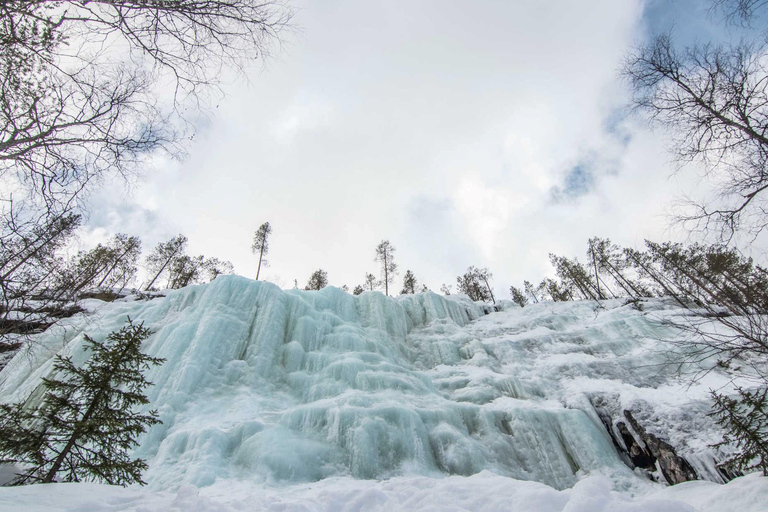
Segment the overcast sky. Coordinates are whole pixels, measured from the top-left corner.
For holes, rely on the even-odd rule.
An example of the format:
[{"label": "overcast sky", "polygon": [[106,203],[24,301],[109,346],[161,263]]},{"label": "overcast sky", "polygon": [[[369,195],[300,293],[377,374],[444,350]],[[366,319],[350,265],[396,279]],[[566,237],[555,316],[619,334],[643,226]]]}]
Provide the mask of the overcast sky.
[{"label": "overcast sky", "polygon": [[382,238],[393,242],[401,272],[395,283],[398,291],[406,268],[435,291],[472,265],[491,268],[499,295],[506,298],[509,284],[521,285],[523,279],[540,280],[549,271],[548,252],[584,258],[587,238],[598,235],[624,245],[640,245],[644,238],[665,239],[676,236],[664,214],[674,200],[696,181],[692,172],[674,176],[662,133],[654,133],[624,112],[628,91],[617,75],[624,57],[650,33],[673,26],[682,37],[706,39],[711,26],[703,2],[618,0],[438,1],[295,0],[297,34],[286,34],[284,48],[244,82],[226,84],[225,96],[206,123],[200,123],[185,160],[163,164],[129,195],[116,185],[95,197],[86,241],[98,240],[118,231],[141,235],[145,249],[180,232],[190,237],[190,253],[232,260],[239,274],[254,277],[258,258],[249,252],[253,233],[266,220],[273,225],[267,277],[285,287],[303,286],[316,268],[327,270],[332,285],[361,285],[366,272],[378,273],[373,250]]}]

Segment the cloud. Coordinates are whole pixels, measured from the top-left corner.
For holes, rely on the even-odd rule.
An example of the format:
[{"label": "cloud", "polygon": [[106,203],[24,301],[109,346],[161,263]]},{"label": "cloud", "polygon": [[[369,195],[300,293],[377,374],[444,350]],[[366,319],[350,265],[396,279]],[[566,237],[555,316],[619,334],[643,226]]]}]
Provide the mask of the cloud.
[{"label": "cloud", "polygon": [[191,251],[232,260],[241,274],[250,276],[256,264],[249,247],[253,231],[265,220],[274,225],[270,272],[288,282],[304,283],[313,270],[324,268],[333,284],[358,285],[366,272],[376,271],[372,250],[381,239],[390,239],[397,248],[398,263],[435,289],[472,265],[491,267],[503,296],[509,283],[539,278],[548,270],[547,253],[581,254],[588,236],[608,236],[620,242],[663,233],[667,222],[658,216],[675,190],[662,140],[625,115],[627,92],[616,73],[627,52],[647,28],[643,2],[602,0],[591,2],[467,2],[449,1],[371,3],[342,0],[299,3],[296,20],[303,32],[265,72],[251,78],[251,86],[233,85],[206,127],[194,140],[182,165],[163,165],[127,202],[136,206],[103,206],[92,218],[99,229],[145,229],[153,236],[181,231],[189,236]]}]

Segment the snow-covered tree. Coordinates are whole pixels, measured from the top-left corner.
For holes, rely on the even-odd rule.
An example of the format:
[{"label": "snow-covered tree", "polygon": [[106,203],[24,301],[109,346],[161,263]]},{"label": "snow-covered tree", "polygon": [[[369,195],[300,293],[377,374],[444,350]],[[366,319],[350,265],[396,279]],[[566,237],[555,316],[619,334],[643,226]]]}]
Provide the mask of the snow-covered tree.
[{"label": "snow-covered tree", "polygon": [[353,290],[353,295],[357,296],[358,295],[362,294],[364,291],[363,287],[361,285],[357,285]]}]

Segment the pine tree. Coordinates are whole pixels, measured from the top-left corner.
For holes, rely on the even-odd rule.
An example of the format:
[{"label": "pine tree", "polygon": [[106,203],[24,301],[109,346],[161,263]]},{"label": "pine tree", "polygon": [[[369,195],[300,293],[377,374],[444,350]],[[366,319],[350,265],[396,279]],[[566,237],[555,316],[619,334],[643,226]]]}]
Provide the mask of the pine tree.
[{"label": "pine tree", "polygon": [[510,286],[510,293],[513,301],[519,305],[520,307],[524,307],[528,302],[526,295],[520,290],[513,286]]},{"label": "pine tree", "polygon": [[353,295],[357,296],[358,295],[362,294],[364,291],[363,287],[361,285],[357,285],[353,290]]},{"label": "pine tree", "polygon": [[474,301],[492,301],[495,305],[495,300],[489,282],[492,277],[491,272],[486,268],[479,269],[471,265],[463,276],[457,276],[457,285],[459,292],[468,295]]},{"label": "pine tree", "polygon": [[741,471],[760,470],[764,476],[768,476],[768,386],[761,389],[749,390],[737,388],[738,397],[734,398],[714,392],[711,395],[714,401],[711,415],[718,424],[726,429],[723,441],[713,446],[735,445],[740,451],[719,465],[729,469],[735,469]]},{"label": "pine tree", "polygon": [[169,269],[177,259],[181,258],[184,254],[188,240],[186,236],[180,234],[166,242],[158,244],[146,258],[147,269],[152,278],[144,290],[150,290],[156,281],[162,274],[167,273]]},{"label": "pine tree", "polygon": [[205,260],[203,267],[203,271],[209,282],[210,282],[220,275],[230,275],[234,273],[234,267],[232,263],[228,261],[219,260],[218,258],[213,257]]},{"label": "pine tree", "polygon": [[376,255],[374,261],[380,262],[382,266],[381,273],[382,282],[385,287],[385,295],[388,295],[388,287],[390,283],[392,283],[397,272],[397,264],[394,263],[394,258],[393,254],[396,249],[388,240],[383,240],[376,248]]},{"label": "pine tree", "polygon": [[407,270],[405,276],[404,275],[403,288],[400,294],[415,294],[417,286],[417,280],[411,270]]},{"label": "pine tree", "polygon": [[258,280],[262,265],[266,267],[268,264],[264,257],[268,254],[269,248],[268,238],[272,231],[272,229],[269,222],[262,224],[255,233],[252,245],[252,253],[259,253],[259,261],[257,269],[256,280]]},{"label": "pine tree", "polygon": [[134,407],[147,404],[149,399],[142,393],[151,383],[144,378],[143,371],[165,360],[144,355],[140,350],[141,344],[152,332],[142,324],[134,325],[129,318],[127,325],[108,335],[105,342],[99,342],[85,335],[85,349],[92,354],[83,367],[77,367],[69,357],[56,356],[54,371],[55,378],[44,378],[45,396],[39,409],[31,410],[23,403],[0,405],[0,463],[16,463],[25,467],[12,483],[17,485],[27,483],[49,483],[55,480],[73,482],[85,480],[100,481],[113,485],[144,484],[140,475],[147,466],[145,460],[129,458],[128,451],[137,445],[136,438],[150,426],[160,423],[155,410],[144,414],[133,411]]},{"label": "pine tree", "polygon": [[379,284],[375,276],[376,275],[374,275],[370,273],[366,273],[365,280],[365,286],[368,287],[369,291],[374,291],[374,290]]},{"label": "pine tree", "polygon": [[524,281],[524,288],[526,295],[530,295],[533,299],[534,303],[538,303],[539,299],[537,293],[541,288],[541,284],[539,287],[535,287],[528,281]]}]

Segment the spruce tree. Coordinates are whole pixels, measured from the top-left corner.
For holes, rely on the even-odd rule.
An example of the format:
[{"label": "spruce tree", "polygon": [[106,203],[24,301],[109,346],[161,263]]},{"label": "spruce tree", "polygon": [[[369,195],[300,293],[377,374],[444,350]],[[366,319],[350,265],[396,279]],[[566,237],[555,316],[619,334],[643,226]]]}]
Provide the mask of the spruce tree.
[{"label": "spruce tree", "polygon": [[528,299],[525,293],[513,286],[510,286],[510,293],[513,301],[521,307],[523,307],[528,303]]},{"label": "spruce tree", "polygon": [[370,273],[366,273],[365,278],[365,286],[367,286],[369,290],[370,291],[374,291],[374,290],[378,285],[379,287],[379,283],[374,275]]},{"label": "spruce tree", "polygon": [[417,286],[417,280],[414,275],[412,271],[407,270],[405,276],[404,275],[403,288],[400,294],[415,294]]},{"label": "spruce tree", "polygon": [[141,413],[133,411],[134,407],[149,403],[143,389],[150,385],[141,372],[165,361],[140,352],[141,344],[152,332],[141,324],[133,324],[129,318],[126,326],[108,335],[104,343],[85,335],[85,349],[91,353],[89,360],[80,368],[68,357],[56,356],[53,377],[42,379],[46,391],[40,408],[33,410],[23,403],[0,405],[0,463],[16,463],[24,468],[11,483],[15,485],[29,483],[49,483],[55,480],[73,482],[85,480],[98,481],[114,485],[144,484],[140,474],[148,467],[144,460],[130,457],[128,451],[137,445],[136,438],[152,425],[160,423],[156,411]]},{"label": "spruce tree", "polygon": [[710,416],[714,417],[716,422],[726,430],[723,441],[713,446],[735,445],[739,451],[719,465],[729,469],[743,471],[760,470],[764,476],[768,476],[768,386],[761,389],[749,390],[737,388],[738,395],[736,398],[712,392],[714,403]]},{"label": "spruce tree", "polygon": [[320,290],[327,286],[328,286],[328,279],[327,272],[321,269],[319,269],[312,273],[306,286],[304,290]]}]

